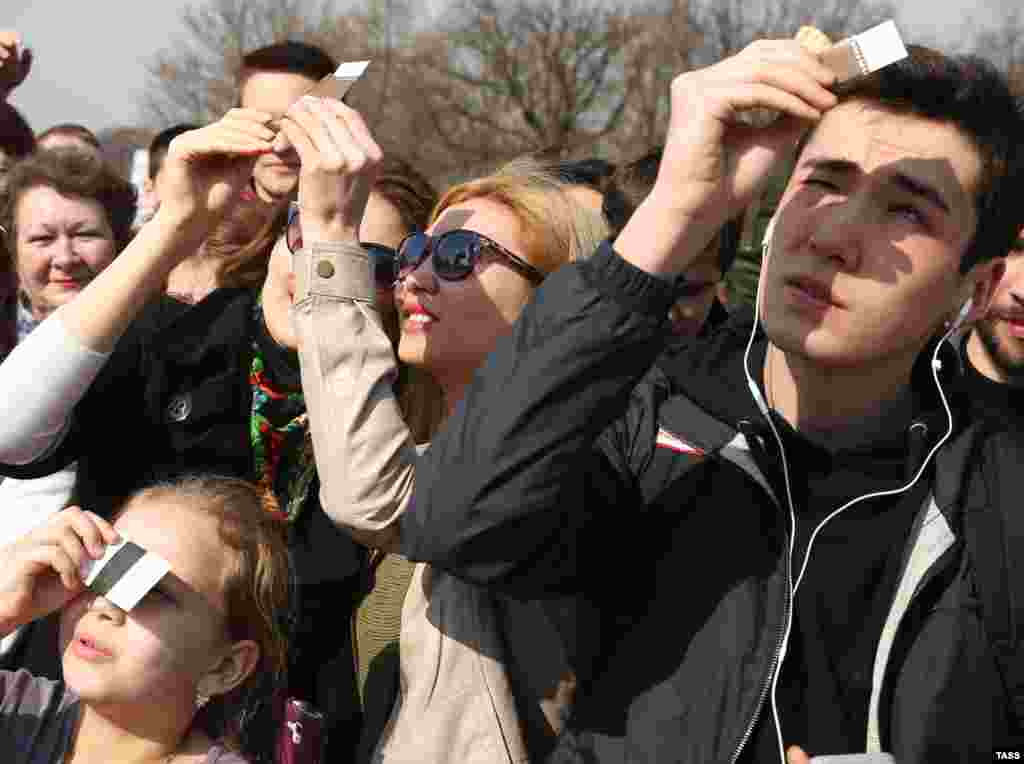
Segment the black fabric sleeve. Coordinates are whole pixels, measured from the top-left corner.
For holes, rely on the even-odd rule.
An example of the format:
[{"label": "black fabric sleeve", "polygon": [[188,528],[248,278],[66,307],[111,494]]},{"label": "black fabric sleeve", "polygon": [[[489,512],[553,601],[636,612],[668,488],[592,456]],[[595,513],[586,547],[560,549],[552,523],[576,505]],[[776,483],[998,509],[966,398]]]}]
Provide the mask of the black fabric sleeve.
[{"label": "black fabric sleeve", "polygon": [[534,597],[577,592],[591,560],[602,559],[594,544],[614,544],[615,538],[600,538],[638,508],[629,456],[603,452],[630,438],[607,432],[628,425],[627,409],[638,400],[633,393],[665,345],[667,313],[673,301],[674,284],[645,273],[619,257],[606,242],[591,259],[564,267],[547,279],[521,314],[510,336],[503,339],[479,369],[458,408],[418,463],[414,499],[401,521],[402,552],[413,560],[428,562],[465,579],[497,588],[517,596]]}]

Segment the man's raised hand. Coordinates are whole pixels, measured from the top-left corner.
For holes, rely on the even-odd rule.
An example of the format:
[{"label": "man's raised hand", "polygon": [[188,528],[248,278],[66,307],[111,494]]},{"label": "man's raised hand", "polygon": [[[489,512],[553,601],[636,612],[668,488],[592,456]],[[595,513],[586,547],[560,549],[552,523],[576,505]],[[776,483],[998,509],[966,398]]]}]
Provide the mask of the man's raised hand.
[{"label": "man's raised hand", "polygon": [[32,60],[32,51],[24,47],[19,35],[11,30],[0,30],[0,100],[5,100],[8,95],[25,80],[31,68]]}]

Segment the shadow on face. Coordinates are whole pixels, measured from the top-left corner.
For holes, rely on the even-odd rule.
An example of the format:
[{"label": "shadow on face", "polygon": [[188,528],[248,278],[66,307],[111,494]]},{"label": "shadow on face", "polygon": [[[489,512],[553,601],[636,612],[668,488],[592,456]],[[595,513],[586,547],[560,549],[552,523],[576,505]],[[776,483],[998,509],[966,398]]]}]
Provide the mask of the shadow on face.
[{"label": "shadow on face", "polygon": [[[485,252],[467,277],[457,281],[448,281],[436,276],[430,256],[399,282],[396,292],[401,322],[399,356],[405,362],[427,367],[443,386],[450,380],[466,381],[502,336],[506,335],[533,292],[533,287],[525,277],[504,263],[500,256]],[[513,212],[498,202],[485,198],[474,198],[452,206],[444,211],[428,232],[435,238],[453,230],[470,230],[491,239],[520,257],[527,259],[522,224]]]},{"label": "shadow on face", "polygon": [[859,364],[899,358],[901,364],[910,364],[952,309],[961,303],[965,283],[958,270],[976,225],[974,192],[982,173],[979,153],[955,127],[861,103],[848,101],[826,115],[803,151],[782,200],[763,276],[762,313],[767,333],[778,346],[829,365]]},{"label": "shadow on face", "polygon": [[86,702],[101,706],[122,707],[140,703],[139,712],[192,713],[197,684],[229,644],[226,622],[225,584],[236,559],[220,538],[216,517],[176,501],[136,499],[129,503],[114,524],[120,534],[165,559],[172,570],[128,613],[103,598],[87,592],[70,603],[62,613],[61,638],[65,679]]}]

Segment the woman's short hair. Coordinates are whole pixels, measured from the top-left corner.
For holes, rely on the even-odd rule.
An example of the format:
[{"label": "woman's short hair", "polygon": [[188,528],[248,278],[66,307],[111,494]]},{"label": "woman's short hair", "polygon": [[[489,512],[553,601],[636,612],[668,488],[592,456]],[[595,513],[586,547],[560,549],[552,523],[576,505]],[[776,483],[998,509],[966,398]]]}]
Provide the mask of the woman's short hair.
[{"label": "woman's short hair", "polygon": [[0,209],[0,223],[6,232],[7,245],[11,253],[15,253],[16,229],[16,210],[21,197],[32,189],[40,187],[50,188],[67,197],[97,201],[103,209],[113,233],[118,251],[126,245],[131,237],[132,223],[136,214],[137,194],[132,184],[123,178],[109,165],[96,155],[72,149],[57,148],[35,153],[18,162],[8,177],[7,190]]},{"label": "woman's short hair", "polygon": [[448,208],[470,200],[483,198],[499,203],[515,215],[522,225],[522,238],[526,250],[523,254],[530,263],[547,275],[564,264],[589,256],[609,234],[608,224],[600,213],[574,201],[566,192],[568,185],[535,158],[523,157],[506,164],[492,174],[454,186],[443,195],[432,215],[433,222]]},{"label": "woman's short hair", "polygon": [[99,151],[102,149],[99,139],[93,132],[83,125],[75,123],[61,123],[48,128],[36,138],[36,145],[43,148],[49,139],[66,139],[77,142],[83,146]]}]

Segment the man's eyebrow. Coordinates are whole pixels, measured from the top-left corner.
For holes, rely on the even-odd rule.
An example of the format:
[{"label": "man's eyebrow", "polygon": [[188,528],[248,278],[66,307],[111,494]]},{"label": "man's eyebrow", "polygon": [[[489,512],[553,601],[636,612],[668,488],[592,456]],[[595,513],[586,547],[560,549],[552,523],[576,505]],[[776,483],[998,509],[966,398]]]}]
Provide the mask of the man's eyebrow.
[{"label": "man's eyebrow", "polygon": [[856,163],[849,160],[834,158],[823,157],[821,158],[814,158],[805,162],[805,166],[810,166],[812,169],[821,170],[838,174],[849,174],[860,170],[860,168]]},{"label": "man's eyebrow", "polygon": [[[926,200],[946,213],[951,215],[951,206],[939,190],[925,181],[901,172],[893,172],[888,181],[906,192],[922,198]],[[819,158],[808,160],[804,165],[812,168],[838,174],[848,174],[859,171],[860,167],[852,161],[834,158]]]},{"label": "man's eyebrow", "polygon": [[939,190],[924,181],[896,171],[892,176],[892,183],[907,192],[920,197],[930,202],[948,214],[952,213],[951,208]]}]

